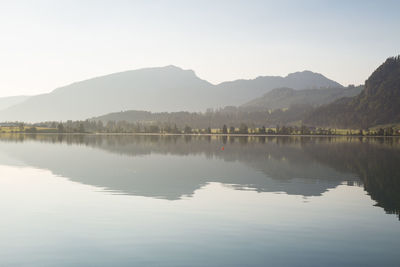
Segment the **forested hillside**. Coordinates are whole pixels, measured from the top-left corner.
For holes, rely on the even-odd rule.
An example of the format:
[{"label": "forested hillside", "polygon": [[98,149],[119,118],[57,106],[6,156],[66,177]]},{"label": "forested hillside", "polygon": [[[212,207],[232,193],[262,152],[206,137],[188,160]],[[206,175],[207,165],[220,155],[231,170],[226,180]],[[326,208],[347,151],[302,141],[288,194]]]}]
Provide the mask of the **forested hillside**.
[{"label": "forested hillside", "polygon": [[295,90],[291,88],[277,88],[266,93],[262,96],[240,106],[246,110],[271,110],[287,108],[297,105],[309,105],[315,107],[330,103],[340,98],[347,97],[352,97],[358,95],[363,90],[363,86],[351,86],[347,87],[327,88],[313,89]]},{"label": "forested hillside", "polygon": [[379,67],[372,74],[365,83],[365,88],[358,96],[351,98],[346,98],[340,99],[330,104],[319,107],[313,112],[305,118],[304,122],[311,125],[350,128],[366,128],[374,126],[400,122],[400,56],[389,58]]}]

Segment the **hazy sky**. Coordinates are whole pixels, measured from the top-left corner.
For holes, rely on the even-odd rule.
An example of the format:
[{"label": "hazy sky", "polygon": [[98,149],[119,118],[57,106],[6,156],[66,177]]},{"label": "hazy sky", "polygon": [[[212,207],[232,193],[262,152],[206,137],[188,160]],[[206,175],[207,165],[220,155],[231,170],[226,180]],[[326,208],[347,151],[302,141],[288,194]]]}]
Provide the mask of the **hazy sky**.
[{"label": "hazy sky", "polygon": [[186,69],[193,69],[199,77],[214,83],[242,78],[252,78],[262,75],[286,75],[294,71],[309,70],[320,73],[345,85],[350,83],[361,84],[387,57],[400,54],[400,1],[257,1],[204,1],[165,1],[83,1],[34,1],[0,0],[0,96],[43,93],[79,80],[121,71],[146,67],[176,65]]}]

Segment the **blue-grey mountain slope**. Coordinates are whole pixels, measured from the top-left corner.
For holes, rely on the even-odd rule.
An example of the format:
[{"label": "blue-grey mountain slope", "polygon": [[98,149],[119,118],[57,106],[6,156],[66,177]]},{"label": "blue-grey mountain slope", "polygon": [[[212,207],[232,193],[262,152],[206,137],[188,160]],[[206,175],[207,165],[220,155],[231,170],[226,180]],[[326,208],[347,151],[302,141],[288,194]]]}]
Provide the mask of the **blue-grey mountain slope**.
[{"label": "blue-grey mountain slope", "polygon": [[340,85],[319,74],[313,73],[308,71],[291,74],[285,77],[260,77],[253,80],[242,80],[214,85],[197,77],[192,70],[186,70],[173,66],[155,68],[149,68],[116,73],[74,83],[70,85],[56,89],[50,93],[34,96],[21,103],[8,108],[0,113],[0,121],[22,121],[29,122],[69,120],[81,120],[104,114],[126,110],[146,110],[155,112],[166,111],[204,111],[208,108],[214,108],[242,104],[255,98],[276,87],[290,87],[296,89],[330,87],[341,87]]},{"label": "blue-grey mountain slope", "polygon": [[9,97],[1,97],[0,100],[0,110],[3,110],[8,108],[17,104],[19,104],[23,102],[29,98],[31,96],[11,96]]},{"label": "blue-grey mountain slope", "polygon": [[330,88],[341,88],[342,85],[334,81],[327,78],[321,74],[308,71],[302,71],[289,74],[285,77],[275,76],[262,76],[249,80],[239,80],[227,82],[219,84],[219,88],[230,93],[229,97],[232,101],[231,105],[241,105],[263,95],[272,89],[281,88],[291,88],[295,90]]}]

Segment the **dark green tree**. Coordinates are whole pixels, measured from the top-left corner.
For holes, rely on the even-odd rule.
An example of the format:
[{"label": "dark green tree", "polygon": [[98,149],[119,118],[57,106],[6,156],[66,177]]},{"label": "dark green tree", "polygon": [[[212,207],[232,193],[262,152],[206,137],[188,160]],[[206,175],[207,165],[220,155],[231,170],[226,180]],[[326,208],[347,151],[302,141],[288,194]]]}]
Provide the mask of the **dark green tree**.
[{"label": "dark green tree", "polygon": [[392,136],[394,132],[393,128],[391,127],[387,127],[384,132],[384,135],[387,136]]},{"label": "dark green tree", "polygon": [[177,134],[180,133],[181,133],[176,124],[174,126],[173,133]]},{"label": "dark green tree", "polygon": [[186,125],[184,129],[184,133],[187,134],[191,134],[192,132],[192,128],[190,126]]},{"label": "dark green tree", "polygon": [[65,131],[64,125],[61,123],[59,123],[57,127],[58,133],[64,133]]},{"label": "dark green tree", "polygon": [[242,134],[248,134],[248,127],[245,123],[241,123],[239,129],[239,133]]},{"label": "dark green tree", "polygon": [[85,129],[83,123],[80,123],[79,126],[78,132],[81,133],[85,133]]},{"label": "dark green tree", "polygon": [[226,125],[224,124],[222,128],[222,133],[224,134],[228,134],[228,130]]},{"label": "dark green tree", "polygon": [[25,131],[24,130],[24,123],[19,123],[18,125],[20,133],[21,132]]}]

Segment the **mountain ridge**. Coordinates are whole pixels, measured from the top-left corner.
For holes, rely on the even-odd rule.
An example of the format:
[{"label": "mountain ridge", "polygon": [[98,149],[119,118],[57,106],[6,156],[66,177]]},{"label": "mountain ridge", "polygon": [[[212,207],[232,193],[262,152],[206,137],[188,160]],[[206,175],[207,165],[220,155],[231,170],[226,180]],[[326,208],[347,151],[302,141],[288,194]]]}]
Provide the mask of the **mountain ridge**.
[{"label": "mountain ridge", "polygon": [[[275,85],[295,84],[294,89],[305,89],[307,84],[317,88],[323,87],[328,84],[333,86],[339,84],[322,75],[310,71],[294,73],[285,77],[275,76],[262,76],[251,80],[232,81],[228,87],[225,83],[215,85],[198,77],[193,70],[186,70],[172,65],[168,66],[131,70],[95,77],[57,88],[50,93],[33,96],[21,103],[0,111],[0,120],[7,121],[22,121],[29,122],[50,121],[81,120],[100,115],[123,110],[148,110],[154,112],[175,112],[184,110],[193,112],[204,111],[208,108],[218,108],[226,106],[242,104],[276,87]],[[301,80],[302,75],[307,77]]]}]

